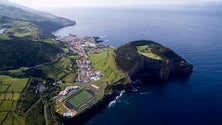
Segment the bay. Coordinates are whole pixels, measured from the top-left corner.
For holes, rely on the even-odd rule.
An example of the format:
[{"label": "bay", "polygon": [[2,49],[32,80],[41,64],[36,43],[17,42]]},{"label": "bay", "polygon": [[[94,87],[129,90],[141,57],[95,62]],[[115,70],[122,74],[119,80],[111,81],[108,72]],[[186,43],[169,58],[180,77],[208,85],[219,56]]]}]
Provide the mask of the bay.
[{"label": "bay", "polygon": [[222,125],[222,119],[222,50],[221,52],[222,44],[222,10],[217,8],[203,8],[196,9],[153,9],[109,8],[76,8],[48,10],[57,15],[76,20],[77,24],[74,26],[64,28],[57,31],[53,34],[60,36],[67,35],[71,33],[81,36],[106,36],[104,44],[116,47],[118,47],[130,41],[142,39],[149,39],[160,43],[170,48],[193,64],[194,68],[189,80],[185,82],[177,80],[171,81],[163,85],[142,85],[139,92],[133,93],[124,93],[112,106],[108,107],[96,115],[90,120],[85,123],[87,125],[121,125],[125,124],[130,125],[189,125]]}]

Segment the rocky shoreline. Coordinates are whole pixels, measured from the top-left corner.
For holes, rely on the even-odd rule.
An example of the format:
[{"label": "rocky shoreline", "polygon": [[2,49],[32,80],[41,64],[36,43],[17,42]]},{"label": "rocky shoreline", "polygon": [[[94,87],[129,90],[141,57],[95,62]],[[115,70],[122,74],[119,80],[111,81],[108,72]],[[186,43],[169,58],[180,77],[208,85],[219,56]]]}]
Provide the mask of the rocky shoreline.
[{"label": "rocky shoreline", "polygon": [[[120,95],[121,91],[125,90],[127,92],[133,92],[133,86],[135,86],[137,82],[140,83],[158,84],[167,82],[173,78],[181,78],[183,79],[189,77],[192,71],[193,66],[184,59],[171,50],[157,43],[150,41],[142,40],[144,41],[136,41],[130,42],[118,48],[114,51],[116,55],[115,61],[117,66],[127,75],[122,79],[115,83],[108,85],[105,89],[103,98],[80,114],[72,118],[62,118],[61,122],[66,125],[75,124],[83,124],[89,120],[95,115],[107,107],[110,103],[112,101],[116,99],[116,97]],[[137,46],[145,46],[145,49],[149,50],[148,55],[139,54]],[[158,55],[160,58],[156,59]],[[154,57],[150,57],[150,55],[153,56]]]},{"label": "rocky shoreline", "polygon": [[120,95],[121,91],[125,90],[126,92],[130,92],[133,88],[132,84],[130,83],[123,83],[123,82],[121,79],[120,81],[114,84],[108,85],[105,91],[111,91],[111,94],[105,94],[102,99],[95,104],[96,105],[91,106],[91,108],[87,109],[82,113],[72,118],[64,118],[62,119],[62,123],[64,123],[66,125],[76,124],[79,125],[83,124],[89,120],[96,114],[100,112],[106,108],[110,103],[110,102],[114,100]]},{"label": "rocky shoreline", "polygon": [[186,77],[190,75],[192,71],[193,67],[193,65],[188,63],[187,61],[177,54],[172,50],[161,45],[155,42],[148,40],[140,40],[138,41],[133,41],[126,44],[116,49],[115,53],[117,55],[115,59],[116,60],[116,64],[120,67],[120,69],[127,73],[128,77],[133,81],[139,79],[145,82],[150,81],[155,81],[166,82],[172,78],[175,77]]}]

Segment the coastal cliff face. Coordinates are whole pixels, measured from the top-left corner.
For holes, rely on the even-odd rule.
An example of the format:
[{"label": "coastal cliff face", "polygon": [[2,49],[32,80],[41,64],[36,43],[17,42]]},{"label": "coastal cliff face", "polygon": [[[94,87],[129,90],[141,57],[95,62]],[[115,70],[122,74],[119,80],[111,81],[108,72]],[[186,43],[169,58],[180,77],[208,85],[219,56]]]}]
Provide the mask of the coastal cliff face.
[{"label": "coastal cliff face", "polygon": [[116,55],[115,59],[116,63],[123,72],[124,72],[130,77],[131,81],[136,81],[134,80],[139,79],[146,82],[149,80],[156,81],[156,80],[165,82],[166,81],[175,76],[178,77],[185,77],[190,75],[192,71],[193,67],[191,64],[190,64],[184,59],[170,49],[152,41],[142,40],[138,41],[136,41],[130,42],[120,47],[115,50]]}]

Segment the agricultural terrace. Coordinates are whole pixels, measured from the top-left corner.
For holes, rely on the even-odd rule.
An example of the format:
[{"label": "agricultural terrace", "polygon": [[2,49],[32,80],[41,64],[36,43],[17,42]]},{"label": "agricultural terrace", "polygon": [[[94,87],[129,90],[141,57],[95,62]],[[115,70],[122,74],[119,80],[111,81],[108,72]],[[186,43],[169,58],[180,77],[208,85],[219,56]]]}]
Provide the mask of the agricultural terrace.
[{"label": "agricultural terrace", "polygon": [[26,85],[28,80],[30,79],[26,78],[14,78],[9,76],[1,75],[0,76],[0,92],[3,93],[3,92],[6,93],[8,92],[21,93]]},{"label": "agricultural terrace", "polygon": [[162,60],[162,58],[158,55],[157,55],[151,51],[151,49],[148,45],[144,45],[142,46],[137,46],[137,49],[139,53],[147,57],[158,60]]},{"label": "agricultural terrace", "polygon": [[39,38],[40,35],[44,35],[41,33],[43,32],[39,30],[39,28],[32,24],[32,23],[24,21],[14,20],[12,22],[11,20],[9,24],[8,22],[9,27],[13,27],[11,28],[7,28],[4,33],[0,35],[0,39],[11,39],[7,36],[10,36],[7,34],[14,33],[12,34],[18,37],[26,37],[35,38]]},{"label": "agricultural terrace", "polygon": [[[115,63],[114,56],[115,58],[114,50],[113,48],[109,48],[104,51],[99,53],[90,54],[90,59],[95,70],[99,70],[103,72],[101,73],[104,73],[104,75],[102,79],[102,80],[106,80],[102,83],[107,82],[110,84],[115,82],[122,78],[124,75],[118,68]],[[100,86],[99,84],[98,86]]]},{"label": "agricultural terrace", "polygon": [[36,38],[39,32],[39,31],[36,27],[26,24],[24,24],[29,26],[18,27],[14,27],[7,30],[6,29],[6,33],[9,32],[10,32],[14,33],[15,36],[20,37],[31,36]]},{"label": "agricultural terrace", "polygon": [[73,83],[75,80],[77,73],[75,72],[70,72],[70,73],[66,75],[63,79],[64,82],[65,80],[65,83]]},{"label": "agricultural terrace", "polygon": [[65,76],[71,72],[72,70],[73,72],[72,66],[72,62],[69,57],[63,56],[62,58],[52,64],[49,65],[51,66],[46,66],[45,69],[47,73],[48,77],[55,79],[59,79]]},{"label": "agricultural terrace", "polygon": [[93,98],[93,95],[86,91],[84,91],[80,92],[80,93],[76,95],[71,97],[67,102],[69,103],[76,108],[78,108],[88,101],[89,99]]},{"label": "agricultural terrace", "polygon": [[22,116],[14,112],[16,109],[17,102],[19,98],[21,93],[25,87],[29,79],[27,78],[13,78],[9,76],[1,75],[0,76],[0,124],[2,125],[6,125],[10,124],[11,125],[24,124],[25,120],[26,119]]}]

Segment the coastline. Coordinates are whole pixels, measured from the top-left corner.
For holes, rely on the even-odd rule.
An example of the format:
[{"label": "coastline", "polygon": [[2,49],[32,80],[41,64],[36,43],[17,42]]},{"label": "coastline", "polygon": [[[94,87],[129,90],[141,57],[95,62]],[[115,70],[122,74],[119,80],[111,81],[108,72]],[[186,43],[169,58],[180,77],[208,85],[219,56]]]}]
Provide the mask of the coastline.
[{"label": "coastline", "polygon": [[105,94],[101,100],[100,100],[95,104],[80,114],[72,118],[65,118],[63,117],[62,121],[65,125],[76,124],[80,125],[83,124],[88,121],[96,114],[100,112],[109,106],[110,102],[114,101],[121,93],[123,90],[127,92],[130,92],[132,89],[133,88],[131,83],[123,83],[123,82],[121,79],[119,82],[109,85],[106,87],[105,91],[112,91],[111,92],[111,94],[108,94],[105,92]]},{"label": "coastline", "polygon": [[[109,106],[110,102],[114,101],[119,95],[120,97],[121,91],[123,91],[130,92],[133,88],[133,84],[128,82],[131,80],[127,79],[127,76],[124,77],[114,83],[110,83],[109,85],[105,87],[104,94],[101,99],[99,99],[96,103],[89,107],[79,114],[73,117],[64,117],[60,114],[56,112],[56,114],[54,115],[58,116],[57,122],[63,124],[67,125],[72,124],[83,124],[88,121],[96,114],[100,112]],[[100,44],[105,41],[98,36],[92,36],[92,38],[94,38],[97,44]],[[53,33],[57,31],[57,30],[51,33],[56,37],[63,37],[61,36],[57,36]],[[70,34],[72,33],[68,34],[72,36],[76,36],[78,35]],[[68,27],[70,26],[65,26]],[[65,28],[64,26],[63,28]]]},{"label": "coastline", "polygon": [[[136,39],[145,39],[149,38],[169,47],[185,58],[194,65],[193,73],[186,81],[172,78],[166,84],[162,83],[157,84],[153,82],[147,81],[144,83],[132,83],[137,85],[138,92],[124,92],[123,96],[118,99],[111,107],[107,107],[93,116],[87,121],[82,124],[87,125],[100,125],[107,124],[111,125],[134,124],[162,124],[167,123],[172,125],[181,124],[198,124],[207,125],[212,124],[219,125],[221,120],[220,115],[222,113],[221,108],[222,102],[221,97],[222,93],[220,83],[221,78],[220,76],[222,64],[220,56],[222,53],[220,50],[221,45],[220,28],[221,23],[218,21],[221,17],[217,14],[219,11],[205,13],[201,10],[197,12],[186,10],[182,12],[172,12],[167,11],[161,12],[135,9],[136,13],[130,13],[125,8],[118,13],[119,17],[115,22],[102,20],[105,16],[107,20],[116,16],[116,14],[111,12],[112,10],[105,12],[106,8],[100,9],[99,14],[94,11],[87,11],[84,9],[79,9],[79,13],[76,8],[71,8],[67,11],[73,12],[68,14],[66,9],[61,10],[61,15],[75,20],[77,14],[79,14],[77,24],[66,29],[61,30],[60,34],[55,34],[63,36],[68,32],[78,34],[93,34],[93,29],[96,29],[96,36],[106,35],[110,42],[105,42],[100,44],[111,45],[116,48],[128,41]],[[44,114],[40,114],[37,109],[41,109],[44,105],[41,103],[33,108],[30,106],[23,106],[25,110],[30,107],[30,109],[26,116],[22,114],[16,120],[16,112],[10,111],[8,117],[5,119],[14,119],[15,124],[17,120],[22,121],[28,124],[27,120],[32,120],[32,124],[48,124],[44,122]],[[37,94],[30,95],[26,94],[27,90],[34,90],[35,86],[34,87],[27,84],[21,96],[21,101],[26,101],[35,102]],[[32,70],[28,70],[24,75],[32,73],[36,77],[42,77],[39,79],[45,79],[43,72],[41,75],[41,70],[34,69]],[[7,75],[11,77],[27,77],[25,76],[12,76],[12,73],[16,75],[15,71],[27,70],[25,66],[24,68],[10,71]],[[50,108],[53,114],[54,113],[53,104],[45,110],[50,114]],[[50,115],[47,115],[47,121],[50,125]],[[136,19],[132,17],[142,17],[143,21]],[[107,25],[109,27],[107,31],[103,32]],[[98,14],[96,19],[91,17],[94,15]],[[90,25],[84,25],[83,20],[86,19],[85,23]],[[50,94],[48,90],[44,93]],[[85,15],[84,15],[80,12],[85,12]],[[120,28],[118,24],[122,24]],[[57,87],[58,91],[61,90]]]},{"label": "coastline", "polygon": [[[115,83],[112,83],[105,87],[104,94],[101,99],[100,99],[94,104],[89,107],[87,107],[84,111],[77,115],[71,118],[62,118],[61,122],[68,125],[71,124],[83,124],[89,120],[97,113],[104,109],[113,101],[119,96],[122,90],[128,92],[133,90],[133,84],[132,81],[136,81],[138,79],[142,79],[142,81],[146,80],[153,81],[159,81],[162,83],[168,82],[172,76],[179,74],[183,76],[189,76],[192,71],[193,66],[184,59],[178,55],[172,50],[155,42],[146,40],[141,40],[137,41],[133,41],[126,44],[120,47],[115,50],[116,55],[114,60],[118,62],[113,64],[117,65],[121,70],[121,72],[127,72],[127,76],[125,73],[124,77]],[[148,51],[140,51],[145,53],[145,55],[139,53],[141,48],[142,48]],[[133,51],[136,53],[132,54],[132,52]],[[141,47],[139,49],[136,47]],[[144,72],[144,68],[146,69]]]}]

